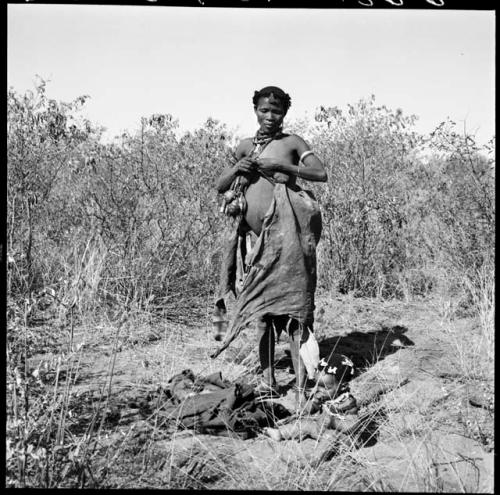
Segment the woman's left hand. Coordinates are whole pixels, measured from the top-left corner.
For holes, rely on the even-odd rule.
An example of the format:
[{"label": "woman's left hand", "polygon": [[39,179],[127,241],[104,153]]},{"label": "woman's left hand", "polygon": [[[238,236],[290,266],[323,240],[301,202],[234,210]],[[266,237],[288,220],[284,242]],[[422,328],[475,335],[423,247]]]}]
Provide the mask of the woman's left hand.
[{"label": "woman's left hand", "polygon": [[280,171],[281,169],[280,165],[275,159],[271,158],[260,158],[256,160],[259,169],[265,172],[271,172]]}]

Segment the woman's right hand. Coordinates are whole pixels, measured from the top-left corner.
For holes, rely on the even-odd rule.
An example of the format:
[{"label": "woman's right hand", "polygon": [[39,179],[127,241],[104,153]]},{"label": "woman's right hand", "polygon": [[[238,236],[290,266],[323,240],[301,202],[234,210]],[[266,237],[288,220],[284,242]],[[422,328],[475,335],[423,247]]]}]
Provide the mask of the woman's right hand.
[{"label": "woman's right hand", "polygon": [[246,157],[244,157],[235,164],[235,170],[237,175],[244,175],[249,174],[257,170],[258,166],[256,161],[250,158]]},{"label": "woman's right hand", "polygon": [[225,168],[222,173],[217,182],[217,190],[221,195],[228,190],[237,176],[244,177],[247,179],[247,184],[250,179],[248,175],[257,170],[258,166],[254,159],[248,157],[244,157],[234,163],[234,161]]}]

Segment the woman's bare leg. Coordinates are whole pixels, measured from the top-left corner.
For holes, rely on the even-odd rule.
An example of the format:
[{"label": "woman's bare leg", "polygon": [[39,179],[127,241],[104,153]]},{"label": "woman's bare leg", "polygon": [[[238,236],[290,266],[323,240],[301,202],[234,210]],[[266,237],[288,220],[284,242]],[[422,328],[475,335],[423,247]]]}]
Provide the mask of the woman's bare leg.
[{"label": "woman's bare leg", "polygon": [[259,342],[259,355],[262,372],[262,376],[264,383],[272,387],[276,387],[276,383],[274,371],[275,341],[274,328],[273,330],[271,319],[266,317],[264,317],[257,321],[258,336]]},{"label": "woman's bare leg", "polygon": [[306,369],[299,353],[302,336],[302,327],[294,321],[291,325],[289,331],[289,344],[293,368],[295,373],[296,401],[296,408],[302,408],[305,404],[305,386],[307,378]]}]

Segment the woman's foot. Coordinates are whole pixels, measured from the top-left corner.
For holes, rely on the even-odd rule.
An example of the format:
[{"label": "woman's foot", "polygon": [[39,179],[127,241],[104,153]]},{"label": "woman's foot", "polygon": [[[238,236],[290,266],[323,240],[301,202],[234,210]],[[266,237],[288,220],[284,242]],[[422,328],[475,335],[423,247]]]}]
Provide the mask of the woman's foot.
[{"label": "woman's foot", "polygon": [[269,384],[263,381],[254,388],[254,394],[257,399],[268,399],[279,398],[280,394],[277,389],[276,384]]}]

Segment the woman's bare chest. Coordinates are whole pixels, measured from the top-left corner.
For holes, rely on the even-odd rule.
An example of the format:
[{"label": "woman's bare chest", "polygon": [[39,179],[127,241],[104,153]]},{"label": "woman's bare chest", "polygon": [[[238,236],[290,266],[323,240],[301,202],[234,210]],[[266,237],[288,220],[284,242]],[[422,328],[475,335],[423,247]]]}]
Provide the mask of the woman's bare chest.
[{"label": "woman's bare chest", "polygon": [[[259,159],[275,161],[279,163],[294,163],[294,153],[285,143],[280,140],[278,141],[273,141],[266,146],[261,152],[257,148],[255,156]],[[295,177],[289,174],[279,170],[263,170],[259,175],[261,176],[256,179],[262,178],[266,179],[272,183],[274,182],[283,183],[295,183]]]}]

